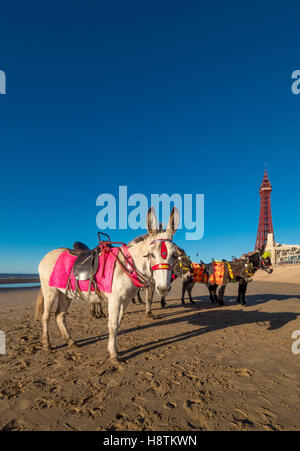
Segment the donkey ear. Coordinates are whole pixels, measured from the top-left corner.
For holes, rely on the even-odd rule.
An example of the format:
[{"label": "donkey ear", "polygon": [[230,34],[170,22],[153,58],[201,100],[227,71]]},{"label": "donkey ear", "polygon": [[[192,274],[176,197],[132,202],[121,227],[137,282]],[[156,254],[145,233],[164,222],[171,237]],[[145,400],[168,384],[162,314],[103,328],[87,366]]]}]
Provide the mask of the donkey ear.
[{"label": "donkey ear", "polygon": [[174,206],[171,212],[170,216],[166,230],[167,232],[171,232],[172,236],[175,233],[178,228],[179,224],[179,220],[180,218],[178,209]]},{"label": "donkey ear", "polygon": [[154,233],[156,230],[157,232],[157,220],[155,212],[154,207],[150,207],[147,214],[147,218],[146,225],[149,233]]}]

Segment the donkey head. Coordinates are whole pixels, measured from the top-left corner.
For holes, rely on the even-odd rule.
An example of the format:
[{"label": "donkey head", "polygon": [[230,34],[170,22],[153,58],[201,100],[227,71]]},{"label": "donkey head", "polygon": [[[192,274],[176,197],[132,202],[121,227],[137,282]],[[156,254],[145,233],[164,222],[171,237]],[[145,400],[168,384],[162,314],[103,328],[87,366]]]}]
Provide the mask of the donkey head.
[{"label": "donkey head", "polygon": [[167,227],[163,230],[162,226],[158,225],[154,209],[152,206],[147,213],[147,223],[148,233],[150,237],[149,251],[147,257],[149,261],[150,268],[157,293],[161,296],[165,296],[167,293],[170,285],[174,262],[176,257],[177,249],[173,242],[173,236],[178,227],[179,221],[179,213],[175,206],[171,212]]},{"label": "donkey head", "polygon": [[179,248],[178,252],[177,250],[177,255],[176,262],[174,266],[174,273],[176,277],[182,277],[191,275],[192,270],[193,266],[191,261],[189,257],[187,256],[183,250]]},{"label": "donkey head", "polygon": [[267,273],[271,273],[273,272],[271,260],[271,254],[269,251],[265,251],[265,246],[263,246],[263,247],[259,249],[257,254],[258,256],[258,260],[257,269],[261,269],[267,272]]}]

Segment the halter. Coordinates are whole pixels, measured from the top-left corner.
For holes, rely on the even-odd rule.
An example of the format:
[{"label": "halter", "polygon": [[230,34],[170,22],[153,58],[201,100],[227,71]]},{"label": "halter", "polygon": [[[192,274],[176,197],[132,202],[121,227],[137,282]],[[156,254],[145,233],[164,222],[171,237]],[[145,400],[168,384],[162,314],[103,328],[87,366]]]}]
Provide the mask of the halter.
[{"label": "halter", "polygon": [[191,270],[192,268],[192,262],[190,267],[184,267],[181,260],[180,261],[179,265],[182,270]]},{"label": "halter", "polygon": [[[166,242],[171,242],[172,244],[172,240],[170,239],[156,239],[151,242],[150,245],[152,245],[158,242],[161,242],[161,255],[163,259],[166,259],[168,255],[168,251],[167,249]],[[152,271],[157,270],[169,270],[173,271],[173,267],[167,263],[160,263],[151,267]]]}]

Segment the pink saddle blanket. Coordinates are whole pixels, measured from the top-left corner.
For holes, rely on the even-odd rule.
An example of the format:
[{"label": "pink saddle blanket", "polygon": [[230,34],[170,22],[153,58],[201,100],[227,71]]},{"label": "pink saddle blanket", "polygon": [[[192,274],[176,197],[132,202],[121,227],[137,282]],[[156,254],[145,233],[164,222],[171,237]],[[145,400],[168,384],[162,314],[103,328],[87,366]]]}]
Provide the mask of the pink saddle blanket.
[{"label": "pink saddle blanket", "polygon": [[[112,288],[113,273],[116,260],[115,256],[119,253],[119,247],[113,248],[103,259],[103,254],[99,254],[99,266],[94,278],[94,279],[97,284],[100,291],[110,293]],[[66,289],[68,280],[77,256],[70,254],[68,250],[59,255],[49,280],[49,286]],[[84,292],[87,292],[89,287],[89,280],[85,281],[78,281],[79,288]],[[73,271],[70,278],[70,288],[75,291],[75,279]],[[94,287],[92,286],[90,291],[94,291]]]}]

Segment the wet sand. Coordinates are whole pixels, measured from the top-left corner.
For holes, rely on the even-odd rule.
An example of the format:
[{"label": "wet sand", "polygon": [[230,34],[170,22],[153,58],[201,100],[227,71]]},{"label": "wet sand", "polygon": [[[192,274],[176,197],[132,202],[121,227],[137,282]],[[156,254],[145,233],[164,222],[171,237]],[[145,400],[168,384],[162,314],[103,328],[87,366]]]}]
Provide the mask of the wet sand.
[{"label": "wet sand", "polygon": [[41,324],[35,324],[31,321],[38,288],[0,289],[0,329],[5,331],[7,338],[7,354],[0,356],[0,430],[211,430],[300,430],[300,389],[299,374],[300,356],[292,353],[292,332],[300,329],[300,285],[254,280],[248,287],[247,300],[248,306],[237,305],[235,299],[237,285],[227,286],[225,299],[226,307],[220,308],[210,303],[206,287],[197,284],[193,292],[197,304],[182,306],[180,300],[181,281],[174,282],[166,310],[161,310],[157,298],[153,305],[154,321],[145,317],[144,306],[130,304],[122,324],[118,340],[119,349],[126,363],[123,369],[116,369],[107,358],[107,320],[91,318],[88,307],[79,301],[73,302],[69,310],[68,321],[73,338],[79,341],[80,348],[73,350],[64,348],[53,314],[51,319],[50,330],[54,352],[46,354],[41,350],[40,340]]},{"label": "wet sand", "polygon": [[15,277],[17,278],[0,278],[0,285],[7,284],[15,284],[19,283],[21,284],[25,282],[28,283],[39,283],[40,281],[38,277],[33,277],[31,278],[29,277],[25,279],[23,278],[19,278]]}]

